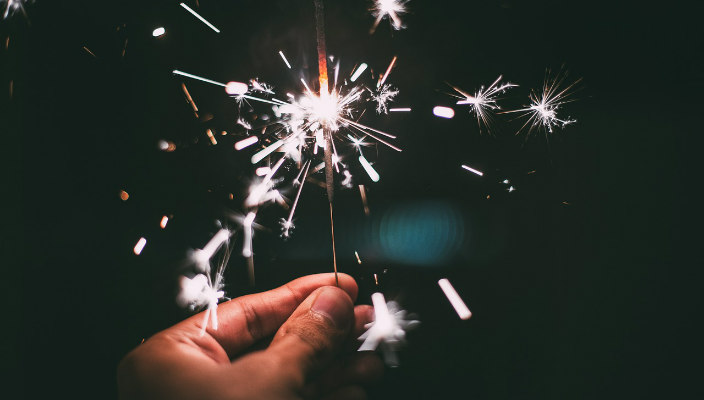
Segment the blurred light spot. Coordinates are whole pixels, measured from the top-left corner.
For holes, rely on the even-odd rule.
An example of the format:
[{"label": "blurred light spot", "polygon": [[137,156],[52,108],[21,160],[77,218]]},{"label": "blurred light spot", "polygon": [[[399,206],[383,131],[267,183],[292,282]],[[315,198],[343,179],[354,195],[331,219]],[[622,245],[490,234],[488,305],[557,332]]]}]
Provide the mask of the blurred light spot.
[{"label": "blurred light spot", "polygon": [[126,191],[122,190],[120,192],[120,199],[124,201],[127,201],[129,199],[129,195]]},{"label": "blurred light spot", "polygon": [[163,216],[160,222],[160,226],[163,230],[165,228],[167,224],[169,219],[168,216]]},{"label": "blurred light spot", "polygon": [[454,110],[452,108],[440,106],[437,106],[433,108],[433,114],[436,116],[449,119],[453,118],[455,114]]},{"label": "blurred light spot", "polygon": [[260,167],[256,169],[255,172],[257,176],[265,176],[271,172],[271,168],[269,167]]},{"label": "blurred light spot", "polygon": [[226,93],[229,95],[242,95],[246,94],[249,88],[247,84],[240,82],[231,81],[226,84],[225,89]]},{"label": "blurred light spot", "polygon": [[165,28],[163,27],[159,27],[155,29],[154,29],[152,33],[153,37],[159,37],[165,34]]},{"label": "blurred light spot", "polygon": [[141,237],[138,241],[134,247],[134,252],[136,255],[140,255],[144,248],[146,244],[146,239],[143,237]]},{"label": "blurred light spot", "polygon": [[163,151],[170,152],[174,151],[176,148],[175,144],[172,142],[163,140],[159,140],[158,145],[159,149]]},{"label": "blurred light spot", "polygon": [[382,219],[379,230],[382,250],[386,257],[397,262],[413,265],[433,265],[448,261],[461,244],[464,237],[464,225],[462,215],[453,205],[443,202],[423,202],[398,207],[387,212]]},{"label": "blurred light spot", "polygon": [[206,132],[206,133],[210,140],[213,145],[217,145],[217,141],[215,138],[211,129],[208,129]]},{"label": "blurred light spot", "polygon": [[247,138],[239,141],[234,144],[234,148],[239,151],[240,150],[249,146],[257,142],[259,138],[255,136],[251,136]]}]

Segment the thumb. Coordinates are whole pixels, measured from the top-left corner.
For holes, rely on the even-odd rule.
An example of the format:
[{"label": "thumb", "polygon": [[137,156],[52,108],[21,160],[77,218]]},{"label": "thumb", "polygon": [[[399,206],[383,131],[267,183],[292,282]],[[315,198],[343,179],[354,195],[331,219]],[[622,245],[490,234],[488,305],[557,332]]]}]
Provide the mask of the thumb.
[{"label": "thumb", "polygon": [[301,387],[306,383],[307,377],[328,363],[341,347],[343,343],[348,336],[354,320],[353,302],[347,293],[342,289],[331,286],[326,286],[318,289],[309,295],[293,313],[289,319],[281,326],[266,352],[278,359],[287,378],[292,380],[295,386]]}]

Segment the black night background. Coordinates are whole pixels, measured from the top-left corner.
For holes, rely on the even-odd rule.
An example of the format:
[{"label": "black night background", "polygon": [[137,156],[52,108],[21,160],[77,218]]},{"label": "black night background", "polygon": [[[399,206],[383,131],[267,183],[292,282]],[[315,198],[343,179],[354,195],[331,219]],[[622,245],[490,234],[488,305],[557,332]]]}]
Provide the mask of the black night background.
[{"label": "black night background", "polygon": [[[362,303],[377,289],[418,315],[422,326],[408,333],[408,345],[400,352],[401,365],[368,393],[372,399],[416,398],[519,399],[690,398],[701,396],[701,234],[698,230],[702,99],[704,67],[700,10],[684,2],[512,1],[410,1],[405,30],[393,31],[385,20],[372,36],[368,0],[326,0],[327,52],[341,58],[345,74],[359,61],[383,70],[395,54],[399,60],[389,79],[401,91],[393,106],[411,106],[414,112],[374,118],[374,126],[398,134],[402,154],[380,146],[370,152],[382,179],[373,184],[360,168],[354,176],[367,186],[371,215],[365,218],[357,189],[337,191],[335,224],[340,269],[358,279]],[[171,1],[133,1],[37,0],[26,7],[28,15],[0,20],[1,121],[4,218],[2,291],[4,295],[3,398],[115,398],[115,366],[126,353],[148,337],[189,315],[173,302],[186,250],[203,245],[217,229],[214,221],[241,208],[251,153],[234,151],[236,106],[221,88],[176,77],[170,71],[179,69],[223,81],[258,78],[286,92],[300,88],[277,54],[283,49],[294,67],[311,78],[317,77],[312,0],[200,0],[200,11],[223,31],[216,34]],[[277,221],[287,212],[273,206],[261,214],[255,240],[256,287],[248,287],[245,260],[233,254],[225,280],[229,297],[270,289],[301,275],[332,270],[326,190],[310,184],[303,191],[291,240],[280,240]],[[564,65],[570,81],[582,78],[575,99],[563,111],[578,122],[552,134],[514,135],[522,122],[500,114],[494,135],[480,134],[475,118],[448,96],[449,83],[471,91],[501,76],[521,86],[505,95],[504,109],[525,105],[530,88],[541,88],[546,68],[557,71]],[[436,282],[447,276],[475,315],[461,322]],[[184,81],[201,111],[197,120],[180,90]],[[458,114],[451,120],[432,115],[435,105],[452,106]],[[204,131],[229,131],[213,147]],[[141,235],[149,240],[140,257],[131,250]],[[160,139],[176,142],[176,152],[159,151]],[[463,163],[487,172],[481,178],[460,168]],[[166,230],[158,228],[161,215],[173,215]],[[154,39],[152,29],[164,25],[166,36]],[[502,181],[509,178],[517,190],[509,193]],[[127,201],[120,200],[120,190],[130,193]]]}]

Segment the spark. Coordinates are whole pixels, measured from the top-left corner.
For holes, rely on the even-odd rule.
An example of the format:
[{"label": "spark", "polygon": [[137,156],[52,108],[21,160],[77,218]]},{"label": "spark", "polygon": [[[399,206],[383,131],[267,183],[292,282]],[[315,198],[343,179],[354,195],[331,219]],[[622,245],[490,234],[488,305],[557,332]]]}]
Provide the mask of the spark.
[{"label": "spark", "polygon": [[210,260],[223,244],[225,244],[229,239],[231,235],[230,231],[226,229],[220,229],[202,249],[197,249],[192,253],[191,258],[198,270],[201,272],[207,271],[210,266]]},{"label": "spark", "polygon": [[271,169],[270,167],[260,167],[255,170],[255,174],[258,176],[265,176],[270,173]]},{"label": "spark", "polygon": [[453,109],[449,107],[439,106],[435,106],[433,109],[433,114],[438,117],[450,119],[454,117],[455,113]]},{"label": "spark", "polygon": [[97,56],[89,49],[85,46],[83,46],[83,49],[89,54],[95,58],[97,58]]},{"label": "spark", "polygon": [[140,255],[143,250],[145,246],[147,241],[146,238],[142,237],[141,237],[135,245],[133,250],[135,255]]},{"label": "spark", "polygon": [[288,68],[288,69],[292,69],[292,68],[289,62],[282,51],[279,51],[279,54]]},{"label": "spark", "polygon": [[363,72],[367,69],[368,65],[365,63],[361,63],[363,64],[360,64],[356,71],[353,74],[350,79],[351,82],[355,82]]},{"label": "spark", "polygon": [[180,3],[181,6],[197,18],[206,25],[217,33],[221,33],[219,32],[221,31],[212,24],[187,5],[184,3]]},{"label": "spark", "polygon": [[380,176],[363,155],[359,155],[359,161],[369,176],[374,182],[378,182],[380,178]]},{"label": "spark", "polygon": [[165,34],[165,32],[166,32],[164,27],[159,27],[155,29],[154,29],[152,33],[152,36],[155,37],[159,37]]},{"label": "spark", "polygon": [[122,190],[119,192],[120,198],[122,201],[126,201],[130,198],[129,193],[123,190]]},{"label": "spark", "polygon": [[465,320],[469,319],[472,315],[471,311],[468,308],[454,288],[451,284],[448,279],[444,278],[438,281],[439,285],[454,308],[459,315],[460,319]]},{"label": "spark", "polygon": [[207,129],[206,133],[208,137],[213,145],[217,145],[217,141],[213,134],[213,133],[211,129]]},{"label": "spark", "polygon": [[373,34],[381,21],[386,17],[388,17],[391,24],[395,30],[399,30],[404,27],[399,15],[406,13],[406,4],[409,0],[374,0],[374,4],[371,10],[373,15],[376,19],[369,33]]},{"label": "spark", "polygon": [[394,56],[387,69],[382,77],[379,81],[376,88],[380,88],[384,84],[395,64],[398,56]]},{"label": "spark", "polygon": [[7,18],[17,12],[21,12],[25,17],[27,16],[26,12],[24,8],[25,4],[29,1],[25,0],[5,0],[6,3],[4,9],[3,14],[3,18]]},{"label": "spark", "polygon": [[518,130],[516,134],[520,133],[526,126],[529,126],[528,132],[529,134],[533,131],[543,129],[546,135],[553,132],[553,128],[557,127],[562,128],[577,121],[569,117],[565,118],[559,117],[557,111],[565,104],[575,100],[570,97],[574,92],[575,87],[581,80],[581,78],[565,86],[566,73],[558,72],[555,76],[551,76],[550,70],[547,70],[542,89],[539,93],[532,89],[530,95],[530,104],[521,109],[510,111],[507,112],[516,112],[529,117],[523,126]]},{"label": "spark", "polygon": [[396,95],[400,92],[387,84],[380,88],[377,92],[369,91],[373,100],[377,103],[376,110],[377,114],[388,114],[388,103],[392,101]]},{"label": "spark", "polygon": [[461,167],[465,169],[478,175],[479,176],[483,176],[483,172],[480,171],[470,167],[466,165],[462,165]]},{"label": "spark", "polygon": [[519,86],[510,82],[504,83],[500,83],[502,76],[499,76],[487,89],[483,86],[472,95],[454,86],[450,86],[460,95],[454,94],[451,95],[460,99],[456,104],[461,105],[469,105],[469,112],[475,114],[480,129],[485,128],[489,130],[492,120],[492,116],[491,112],[500,108],[497,102],[499,100],[498,96],[505,93],[508,89]]},{"label": "spark", "polygon": [[401,309],[396,302],[391,301],[387,303],[382,293],[377,292],[372,295],[372,301],[374,310],[375,321],[365,325],[367,331],[358,338],[364,341],[357,351],[364,351],[375,350],[380,346],[387,365],[393,367],[398,366],[398,360],[395,353],[405,342],[406,330],[413,328],[420,323],[416,320],[406,319],[406,311]]},{"label": "spark", "polygon": [[[290,231],[295,228],[292,222],[293,216],[299,200],[308,172],[310,165],[310,161],[307,161],[306,165],[302,170],[302,178],[299,182],[299,188],[287,219],[281,221],[282,229],[282,237],[287,238],[290,236]],[[295,180],[298,181],[298,179]]]},{"label": "spark", "polygon": [[250,87],[246,84],[241,82],[230,81],[225,86],[225,90],[227,94],[232,96],[239,95],[243,95],[247,93]]},{"label": "spark", "polygon": [[173,70],[172,73],[176,75],[179,75],[198,80],[208,83],[224,87],[228,86],[227,85],[223,83],[215,81],[195,75],[177,70]]},{"label": "spark", "polygon": [[182,83],[182,89],[185,95],[188,102],[191,106],[196,117],[197,119],[198,115],[198,108],[195,103],[190,94],[185,84]]},{"label": "spark", "polygon": [[354,252],[354,253],[357,261],[361,266],[362,262],[357,251]]},{"label": "spark", "polygon": [[161,220],[160,223],[160,227],[163,229],[165,229],[169,220],[168,216],[164,215]]},{"label": "spark", "polygon": [[389,108],[389,112],[410,112],[412,109],[409,107],[406,107],[402,108]]},{"label": "spark", "polygon": [[364,212],[366,216],[370,216],[370,211],[367,200],[366,190],[364,185],[359,185],[360,197],[362,201],[363,205]]},{"label": "spark", "polygon": [[257,136],[251,136],[247,138],[239,141],[234,144],[234,148],[239,151],[253,144],[258,142],[258,140],[259,140]]}]

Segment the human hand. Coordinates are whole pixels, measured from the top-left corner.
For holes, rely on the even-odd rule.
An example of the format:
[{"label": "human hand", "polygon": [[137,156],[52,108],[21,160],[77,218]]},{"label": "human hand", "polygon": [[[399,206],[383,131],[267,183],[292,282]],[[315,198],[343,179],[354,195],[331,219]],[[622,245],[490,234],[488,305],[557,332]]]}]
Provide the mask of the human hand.
[{"label": "human hand", "polygon": [[[201,335],[203,315],[197,314],[153,336],[127,355],[118,366],[118,385],[121,399],[306,399],[310,398],[365,399],[366,395],[362,386],[379,378],[383,372],[383,364],[377,355],[367,352],[357,353],[354,341],[364,330],[364,325],[373,319],[371,306],[353,306],[358,290],[355,280],[346,274],[339,274],[339,288],[334,286],[334,274],[320,274],[302,277],[270,291],[237,298],[219,305],[217,311],[220,324],[217,330],[208,329]],[[254,346],[274,334],[272,341],[265,350],[255,350]]]}]

